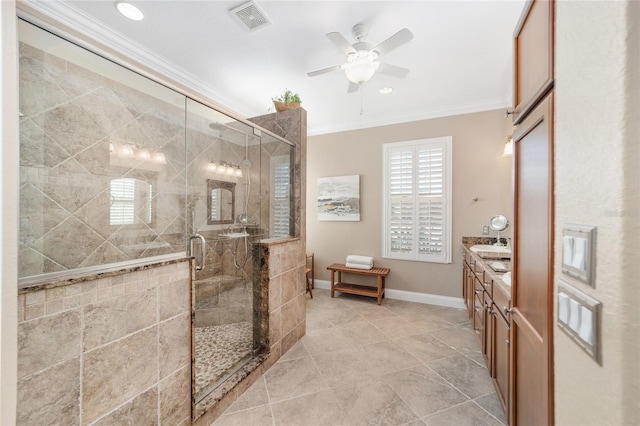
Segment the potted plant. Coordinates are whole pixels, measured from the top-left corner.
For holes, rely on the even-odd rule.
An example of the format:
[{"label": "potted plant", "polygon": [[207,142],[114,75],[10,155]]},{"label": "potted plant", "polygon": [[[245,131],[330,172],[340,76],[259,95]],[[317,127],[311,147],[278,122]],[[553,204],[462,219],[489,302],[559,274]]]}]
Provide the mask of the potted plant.
[{"label": "potted plant", "polygon": [[296,93],[294,93],[287,88],[282,95],[272,98],[275,107],[277,112],[279,112],[291,109],[299,108],[301,103],[300,96]]}]

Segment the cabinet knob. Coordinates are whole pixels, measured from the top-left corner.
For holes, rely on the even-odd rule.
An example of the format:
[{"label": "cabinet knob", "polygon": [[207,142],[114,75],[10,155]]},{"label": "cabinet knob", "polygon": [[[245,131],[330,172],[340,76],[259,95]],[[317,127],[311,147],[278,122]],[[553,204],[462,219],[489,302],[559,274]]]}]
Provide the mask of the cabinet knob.
[{"label": "cabinet knob", "polygon": [[506,109],[505,112],[505,117],[509,117],[507,116],[512,115],[516,113],[516,112],[517,111],[513,110]]},{"label": "cabinet knob", "polygon": [[512,313],[513,309],[511,308],[507,308],[506,306],[502,306],[504,307],[502,308],[505,315],[507,315],[511,313]]}]

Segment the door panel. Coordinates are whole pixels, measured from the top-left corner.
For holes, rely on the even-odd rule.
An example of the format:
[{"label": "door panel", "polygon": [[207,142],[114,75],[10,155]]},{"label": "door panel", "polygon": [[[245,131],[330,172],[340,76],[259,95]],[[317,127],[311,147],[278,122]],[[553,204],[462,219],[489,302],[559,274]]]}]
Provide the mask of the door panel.
[{"label": "door panel", "polygon": [[523,425],[538,425],[553,424],[553,378],[551,365],[552,348],[553,244],[553,201],[552,97],[552,93],[522,122],[514,136],[515,148],[515,195],[514,246],[511,343],[514,347],[511,354],[512,372],[512,424]]}]

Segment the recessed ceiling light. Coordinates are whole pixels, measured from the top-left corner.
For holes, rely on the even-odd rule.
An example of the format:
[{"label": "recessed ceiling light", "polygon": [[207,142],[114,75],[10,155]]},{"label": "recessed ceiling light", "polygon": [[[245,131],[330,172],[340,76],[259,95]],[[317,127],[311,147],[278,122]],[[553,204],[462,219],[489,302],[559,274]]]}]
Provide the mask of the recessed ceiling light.
[{"label": "recessed ceiling light", "polygon": [[141,10],[137,7],[129,3],[125,2],[116,2],[116,7],[119,12],[126,17],[133,20],[138,21],[143,20],[144,16]]},{"label": "recessed ceiling light", "polygon": [[384,87],[380,89],[379,92],[384,95],[384,94],[388,94],[392,92],[393,90],[393,88],[391,87]]}]

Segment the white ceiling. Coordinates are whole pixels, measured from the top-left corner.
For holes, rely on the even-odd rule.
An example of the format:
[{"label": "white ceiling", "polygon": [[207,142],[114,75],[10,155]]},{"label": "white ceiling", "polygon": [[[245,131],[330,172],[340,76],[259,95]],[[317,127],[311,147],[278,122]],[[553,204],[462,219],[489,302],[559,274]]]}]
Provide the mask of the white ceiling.
[{"label": "white ceiling", "polygon": [[[137,22],[126,19],[116,11],[114,1],[26,1],[36,9],[65,21],[89,36],[99,35],[132,54],[151,54],[159,70],[244,117],[261,115],[274,110],[270,99],[288,88],[300,94],[302,105],[308,112],[308,132],[312,135],[506,107],[512,104],[513,32],[526,0],[417,1],[255,1],[272,23],[251,33],[240,26],[227,11],[246,1],[132,0],[145,14],[144,20]],[[375,46],[404,27],[414,32],[413,40],[381,57],[380,61],[411,69],[409,75],[403,79],[377,74],[356,93],[347,94],[348,81],[342,71],[309,78],[307,72],[343,63],[345,57],[326,37],[326,33],[338,31],[352,44],[351,27],[357,23],[369,24],[370,31],[366,40]],[[379,88],[390,85],[394,90],[390,95],[380,95]]]}]

